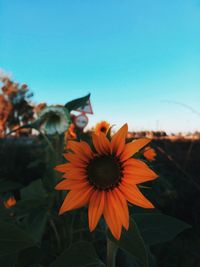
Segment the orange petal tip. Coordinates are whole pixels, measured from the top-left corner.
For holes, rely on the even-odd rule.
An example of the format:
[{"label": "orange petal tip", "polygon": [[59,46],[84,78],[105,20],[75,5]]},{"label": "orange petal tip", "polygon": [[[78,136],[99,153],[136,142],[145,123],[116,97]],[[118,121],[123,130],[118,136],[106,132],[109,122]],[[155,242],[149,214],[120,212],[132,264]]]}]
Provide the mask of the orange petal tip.
[{"label": "orange petal tip", "polygon": [[58,215],[61,215],[65,212],[64,211],[60,209]]}]

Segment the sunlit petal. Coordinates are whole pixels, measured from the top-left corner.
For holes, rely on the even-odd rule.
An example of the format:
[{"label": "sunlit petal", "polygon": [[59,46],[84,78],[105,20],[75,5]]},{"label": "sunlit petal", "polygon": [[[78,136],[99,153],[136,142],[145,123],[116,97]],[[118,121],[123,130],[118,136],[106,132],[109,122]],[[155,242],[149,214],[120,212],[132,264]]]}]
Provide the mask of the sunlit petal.
[{"label": "sunlit petal", "polygon": [[132,142],[126,144],[124,150],[121,155],[120,158],[123,161],[127,160],[129,158],[139,151],[141,149],[151,141],[151,139],[143,138],[136,140]]},{"label": "sunlit petal", "polygon": [[89,225],[90,231],[93,231],[95,228],[103,212],[104,207],[105,203],[105,192],[103,191],[94,191],[90,199],[88,211]]},{"label": "sunlit petal", "polygon": [[125,140],[128,130],[128,125],[126,124],[124,125],[114,134],[112,138],[111,143],[112,152],[117,156],[119,156],[122,152],[124,148],[125,144]]},{"label": "sunlit petal", "polygon": [[90,198],[93,190],[91,186],[87,186],[83,189],[79,190],[74,190],[69,192],[66,197],[60,209],[59,214],[63,214],[64,212],[79,208],[84,206],[88,204]]},{"label": "sunlit petal", "polygon": [[133,204],[144,208],[154,208],[153,204],[146,198],[144,196],[140,191],[136,185],[130,185],[124,181],[120,184],[119,188],[121,192],[122,192],[124,196],[127,200],[128,201]]},{"label": "sunlit petal", "polygon": [[113,205],[112,196],[112,192],[107,192],[106,195],[106,201],[103,213],[106,223],[108,226],[111,232],[116,239],[119,240],[121,235],[122,228],[122,224],[118,213],[116,213],[116,210],[114,206]]}]

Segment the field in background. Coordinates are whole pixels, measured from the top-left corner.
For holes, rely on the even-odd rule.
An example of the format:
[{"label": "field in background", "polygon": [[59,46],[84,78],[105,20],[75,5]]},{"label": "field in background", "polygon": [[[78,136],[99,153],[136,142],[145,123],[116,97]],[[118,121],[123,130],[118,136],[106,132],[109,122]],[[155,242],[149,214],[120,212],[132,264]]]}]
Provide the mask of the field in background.
[{"label": "field in background", "polygon": [[[171,138],[163,137],[159,138],[155,137],[152,142],[152,147],[156,150],[157,154],[156,160],[151,163],[153,168],[160,176],[159,181],[157,179],[151,184],[153,193],[152,201],[155,205],[157,209],[161,210],[166,214],[171,215],[189,223],[194,227],[190,230],[185,231],[172,241],[164,244],[155,246],[153,250],[159,266],[170,267],[168,266],[195,267],[200,265],[200,255],[198,250],[200,243],[200,177],[199,164],[200,144],[200,140],[190,140],[177,138],[172,140]],[[42,178],[47,168],[46,164],[48,155],[46,153],[43,141],[36,136],[31,137],[22,137],[20,138],[10,137],[6,139],[0,139],[0,177],[4,178],[27,185],[32,181],[36,179]],[[18,198],[17,190],[14,197]]]}]

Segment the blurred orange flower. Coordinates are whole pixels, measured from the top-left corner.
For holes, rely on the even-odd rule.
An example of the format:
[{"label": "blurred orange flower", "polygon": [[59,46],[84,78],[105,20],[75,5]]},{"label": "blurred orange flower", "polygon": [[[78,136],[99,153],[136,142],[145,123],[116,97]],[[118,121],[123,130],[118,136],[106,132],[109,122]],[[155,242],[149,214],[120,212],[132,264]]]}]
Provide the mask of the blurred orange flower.
[{"label": "blurred orange flower", "polygon": [[66,133],[66,137],[67,141],[69,139],[76,139],[77,137],[77,135],[75,131],[75,125],[72,123]]},{"label": "blurred orange flower", "polygon": [[154,161],[157,155],[154,149],[149,146],[147,147],[146,147],[143,154],[146,159],[150,161]]},{"label": "blurred orange flower", "polygon": [[90,146],[86,142],[82,141],[78,142],[69,140],[67,148],[74,152],[69,152],[64,155],[68,162],[58,166],[54,169],[63,173],[64,180],[59,183],[56,187],[57,190],[70,190],[61,206],[59,214],[62,214],[67,211],[79,208],[86,205],[89,206],[88,210],[89,228],[91,232],[95,229],[100,218],[103,215],[107,225],[115,238],[120,239],[122,228],[123,226],[127,231],[129,227],[129,219],[128,202],[141,207],[148,208],[153,208],[152,203],[142,195],[137,185],[141,183],[155,179],[157,176],[145,163],[137,159],[131,157],[151,141],[150,139],[142,138],[126,144],[125,140],[128,128],[127,123],[115,134],[110,142],[105,133],[99,132],[99,134],[93,133],[92,138],[95,152],[91,150]]},{"label": "blurred orange flower", "polygon": [[17,89],[18,84],[11,81],[12,80],[7,79],[3,82],[5,82],[5,85],[1,88],[3,93],[9,96],[13,94],[16,94],[18,91],[18,87]]},{"label": "blurred orange flower", "polygon": [[94,130],[96,134],[99,134],[101,132],[105,133],[106,135],[110,127],[110,124],[106,121],[102,121],[98,123],[97,123],[95,127],[95,130]]},{"label": "blurred orange flower", "polygon": [[5,207],[8,209],[15,205],[16,205],[16,201],[14,197],[15,196],[11,196],[11,197],[7,199],[4,203]]},{"label": "blurred orange flower", "polygon": [[[14,82],[8,77],[0,77],[0,80],[3,84],[0,89],[2,93],[0,96],[0,134],[2,137],[6,135],[4,133],[12,131],[14,127],[18,126],[18,128],[23,125],[28,124],[31,120],[32,122],[34,114],[33,109],[33,105],[27,100],[33,95],[29,93],[28,86],[25,84],[20,85],[20,84]],[[19,130],[16,134],[17,135],[19,134]],[[28,132],[31,133],[31,131]],[[24,130],[23,133],[24,135]]]},{"label": "blurred orange flower", "polygon": [[34,108],[34,113],[35,111],[37,115],[41,110],[43,110],[45,107],[46,109],[47,104],[43,102],[39,104]]},{"label": "blurred orange flower", "polygon": [[6,123],[11,111],[12,111],[12,104],[8,101],[5,99],[3,95],[0,95],[0,137],[2,137],[4,135],[6,127]]}]

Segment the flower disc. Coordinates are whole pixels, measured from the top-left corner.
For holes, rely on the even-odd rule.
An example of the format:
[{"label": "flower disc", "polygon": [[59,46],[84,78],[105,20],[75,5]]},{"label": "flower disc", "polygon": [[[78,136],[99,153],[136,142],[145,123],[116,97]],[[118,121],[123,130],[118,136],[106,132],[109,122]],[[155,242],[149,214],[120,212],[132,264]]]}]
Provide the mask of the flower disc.
[{"label": "flower disc", "polygon": [[103,155],[105,156],[96,157],[90,161],[87,168],[88,178],[91,185],[94,185],[95,188],[101,190],[110,190],[116,186],[119,182],[121,178],[121,172],[119,163],[111,156],[107,156]]}]

